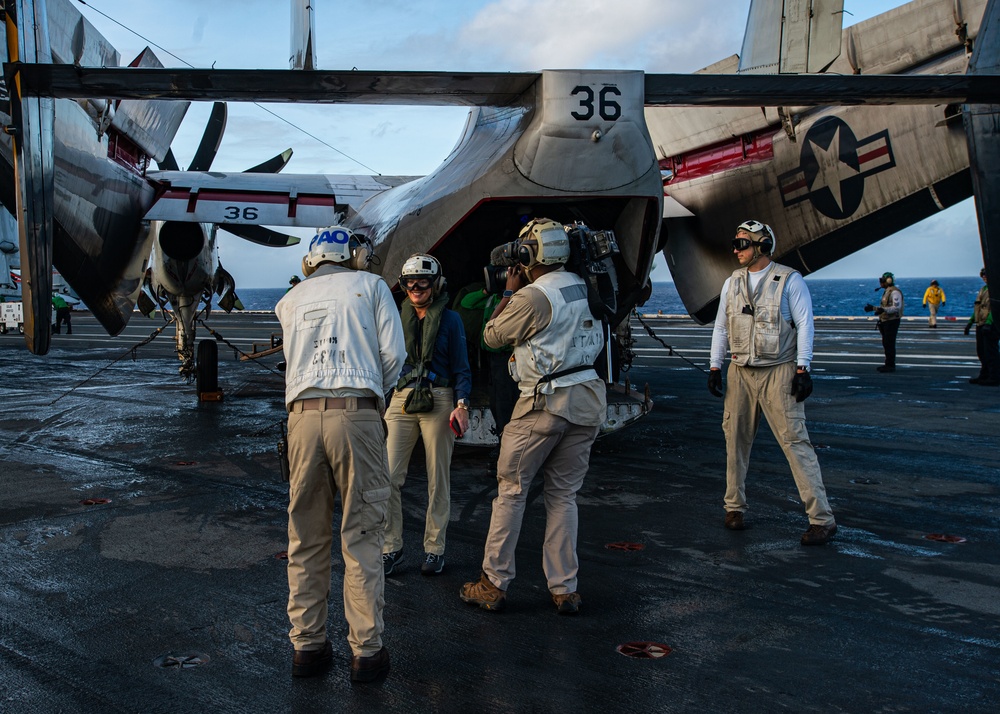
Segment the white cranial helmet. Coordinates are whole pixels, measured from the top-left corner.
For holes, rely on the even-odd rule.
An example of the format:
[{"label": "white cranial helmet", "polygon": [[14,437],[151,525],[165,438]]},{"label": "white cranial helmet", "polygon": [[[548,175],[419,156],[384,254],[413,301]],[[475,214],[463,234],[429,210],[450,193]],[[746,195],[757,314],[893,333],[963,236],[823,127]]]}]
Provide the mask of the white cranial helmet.
[{"label": "white cranial helmet", "polygon": [[426,254],[414,254],[405,261],[401,270],[398,280],[402,286],[404,278],[426,278],[432,280],[432,289],[435,296],[445,288],[445,283],[440,262],[433,256]]},{"label": "white cranial helmet", "polygon": [[764,255],[769,255],[773,254],[775,247],[775,240],[773,230],[767,225],[755,220],[748,220],[738,226],[737,231],[743,230],[754,235],[754,241],[759,248],[759,252]]},{"label": "white cranial helmet", "polygon": [[343,264],[353,269],[366,269],[372,254],[370,243],[362,236],[356,235],[349,229],[339,226],[332,226],[327,228],[319,229],[311,241],[306,255],[303,259],[303,271],[307,276],[312,274],[319,265],[325,262]]},{"label": "white cranial helmet", "polygon": [[570,257],[570,245],[569,238],[563,225],[553,220],[545,218],[536,218],[527,223],[519,233],[518,261],[526,267],[532,267],[539,264],[550,265],[566,263]]}]

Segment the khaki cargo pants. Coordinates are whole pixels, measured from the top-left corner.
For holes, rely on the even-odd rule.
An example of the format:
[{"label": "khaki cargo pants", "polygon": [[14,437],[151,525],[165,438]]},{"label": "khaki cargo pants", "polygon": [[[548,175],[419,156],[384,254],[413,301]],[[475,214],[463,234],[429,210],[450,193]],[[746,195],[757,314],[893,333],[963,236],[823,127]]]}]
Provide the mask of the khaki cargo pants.
[{"label": "khaki cargo pants", "polygon": [[498,494],[494,501],[482,568],[492,583],[505,591],[515,576],[515,551],[524,515],[529,488],[535,476],[541,471],[543,479],[543,499],[546,512],[546,523],[542,555],[542,564],[548,588],[554,595],[577,592],[579,563],[577,552],[578,518],[576,496],[588,471],[591,448],[601,427],[576,425],[561,417],[536,409],[509,422],[504,429],[498,465]]},{"label": "khaki cargo pants", "polygon": [[746,511],[745,482],[752,445],[763,414],[788,461],[800,496],[811,524],[830,525],[835,521],[829,505],[818,461],[806,428],[804,402],[796,402],[790,391],[796,367],[792,361],[778,365],[766,367],[742,367],[731,362],[728,370],[724,407],[723,428],[727,444],[727,487],[724,507],[728,511]]},{"label": "khaki cargo pants", "polygon": [[290,466],[288,538],[288,571],[289,593],[287,612],[292,626],[289,635],[295,649],[319,650],[327,639],[326,628],[331,581],[331,550],[333,543],[334,494],[340,492],[342,511],[340,531],[341,551],[344,563],[343,596],[345,617],[349,626],[348,641],[354,655],[367,656],[377,653],[382,647],[384,586],[381,552],[390,490],[383,427],[379,412],[373,409],[349,409],[306,410],[288,414],[288,446]]},{"label": "khaki cargo pants", "polygon": [[387,524],[383,552],[393,552],[403,548],[403,523],[401,490],[405,482],[411,456],[418,439],[423,441],[427,474],[428,502],[425,519],[423,552],[443,556],[446,546],[446,533],[450,517],[450,470],[455,441],[455,437],[449,425],[449,417],[454,408],[453,388],[432,388],[434,403],[431,413],[404,414],[401,408],[413,388],[405,388],[394,393],[385,415],[388,431],[387,445],[391,486]]}]

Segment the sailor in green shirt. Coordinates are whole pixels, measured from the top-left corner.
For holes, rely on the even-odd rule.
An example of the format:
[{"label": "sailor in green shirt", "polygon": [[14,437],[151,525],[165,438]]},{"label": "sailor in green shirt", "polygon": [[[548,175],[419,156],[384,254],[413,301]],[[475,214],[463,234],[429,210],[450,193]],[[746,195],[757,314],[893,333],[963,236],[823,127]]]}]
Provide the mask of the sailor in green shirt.
[{"label": "sailor in green shirt", "polygon": [[496,434],[498,439],[502,436],[503,430],[510,419],[519,394],[517,383],[511,378],[508,367],[508,362],[512,353],[512,347],[506,346],[496,349],[488,346],[483,339],[483,328],[502,298],[498,295],[489,293],[485,290],[468,293],[461,301],[461,307],[468,310],[482,310],[483,318],[479,332],[480,347],[487,353],[489,364],[488,396],[490,409],[496,425]]},{"label": "sailor in green shirt", "polygon": [[52,303],[56,310],[56,319],[55,326],[53,330],[54,334],[60,334],[61,326],[65,321],[66,329],[66,334],[72,334],[71,317],[71,306],[61,295],[55,294],[52,297]]}]

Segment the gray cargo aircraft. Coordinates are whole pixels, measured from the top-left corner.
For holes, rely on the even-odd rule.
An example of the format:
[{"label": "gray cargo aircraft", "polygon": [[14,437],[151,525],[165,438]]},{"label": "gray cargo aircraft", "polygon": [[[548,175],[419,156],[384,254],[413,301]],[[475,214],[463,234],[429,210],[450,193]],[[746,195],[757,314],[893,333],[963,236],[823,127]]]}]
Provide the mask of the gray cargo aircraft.
[{"label": "gray cargo aircraft", "polygon": [[[974,125],[992,115],[989,108],[939,102],[886,109],[861,106],[777,106],[746,108],[646,108],[646,120],[665,176],[664,253],[676,287],[690,314],[703,323],[715,319],[719,289],[734,267],[729,245],[733,226],[744,216],[765,216],[777,233],[780,261],[808,274],[973,195],[974,172],[970,170],[969,144],[978,133]],[[809,35],[829,49],[819,63],[808,65],[789,56],[781,71],[814,72],[847,78],[889,74],[963,76],[969,71],[972,49],[997,51],[981,40],[986,0],[916,0],[846,29],[841,37],[839,19],[824,27],[819,21],[832,15],[815,13]],[[782,3],[754,3],[742,52],[700,71],[707,74],[771,72],[779,63],[773,50],[783,45],[774,23],[760,23],[757,15]],[[997,185],[976,195],[980,213],[993,201],[992,231],[997,231]],[[979,168],[996,172],[996,135],[989,150],[979,146]],[[983,229],[984,251],[989,237]],[[998,260],[999,245],[991,251]]]},{"label": "gray cargo aircraft", "polygon": [[[149,261],[153,222],[217,226],[234,231],[265,226],[321,227],[341,221],[372,238],[383,274],[392,285],[405,257],[418,251],[447,255],[451,282],[460,285],[479,280],[492,248],[513,238],[524,216],[539,215],[614,231],[621,251],[615,259],[618,296],[612,327],[649,296],[653,256],[662,249],[686,304],[696,318],[708,319],[730,261],[725,248],[732,221],[766,213],[779,228],[778,257],[809,272],[900,228],[904,216],[923,217],[908,202],[913,196],[944,206],[971,184],[977,196],[984,250],[1000,266],[996,219],[996,126],[999,2],[963,0],[915,0],[912,6],[955,6],[953,26],[937,21],[918,37],[890,23],[876,34],[893,38],[881,48],[861,29],[841,41],[842,0],[753,0],[739,73],[730,62],[694,75],[656,75],[635,71],[553,70],[534,73],[447,73],[286,70],[164,69],[148,49],[127,68],[118,67],[117,53],[67,0],[8,0],[6,18],[9,133],[0,144],[0,199],[19,216],[28,348],[41,355],[48,350],[49,268],[53,261],[111,334],[122,331],[132,312]],[[422,178],[171,171],[166,153],[187,105],[192,100],[470,106],[468,122],[456,147],[437,170]],[[902,153],[934,138],[943,121],[945,147],[925,162],[942,166],[923,173]],[[964,160],[953,116],[964,115],[969,140]],[[857,105],[908,105],[870,110],[863,121]],[[898,48],[927,40],[928,47],[906,54]],[[713,120],[697,119],[691,106],[705,107]],[[303,47],[311,44],[309,31],[298,33]]]}]

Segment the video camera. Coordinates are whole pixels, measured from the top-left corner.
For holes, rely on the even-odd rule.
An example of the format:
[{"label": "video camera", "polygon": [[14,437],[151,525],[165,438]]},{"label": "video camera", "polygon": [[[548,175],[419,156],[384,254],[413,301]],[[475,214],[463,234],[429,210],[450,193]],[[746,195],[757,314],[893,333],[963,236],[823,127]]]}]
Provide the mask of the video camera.
[{"label": "video camera", "polygon": [[517,242],[513,241],[496,247],[491,251],[490,264],[484,267],[485,289],[488,294],[501,295],[506,288],[508,268],[518,264],[517,257]]},{"label": "video camera", "polygon": [[[570,246],[570,256],[565,268],[578,275],[587,282],[588,302],[592,314],[599,319],[611,321],[617,311],[618,282],[613,258],[620,253],[614,232],[610,230],[594,231],[581,222],[566,225]],[[514,241],[495,247],[490,256],[490,264],[484,268],[484,273],[487,293],[499,295],[505,290],[508,268],[518,264],[518,242]]]}]

